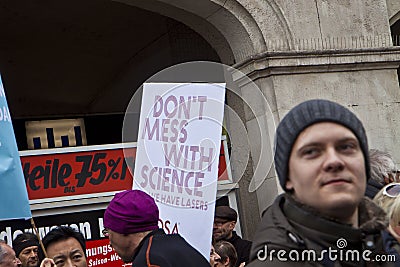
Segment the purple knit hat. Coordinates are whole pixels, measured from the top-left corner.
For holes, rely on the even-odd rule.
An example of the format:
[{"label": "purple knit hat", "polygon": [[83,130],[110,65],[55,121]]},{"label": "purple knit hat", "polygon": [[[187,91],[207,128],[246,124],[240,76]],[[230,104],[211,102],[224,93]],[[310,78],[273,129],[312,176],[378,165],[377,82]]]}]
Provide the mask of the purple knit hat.
[{"label": "purple knit hat", "polygon": [[116,194],[108,206],[104,214],[104,227],[121,234],[128,234],[153,230],[158,229],[159,211],[154,199],[145,192],[138,190],[127,190]]}]

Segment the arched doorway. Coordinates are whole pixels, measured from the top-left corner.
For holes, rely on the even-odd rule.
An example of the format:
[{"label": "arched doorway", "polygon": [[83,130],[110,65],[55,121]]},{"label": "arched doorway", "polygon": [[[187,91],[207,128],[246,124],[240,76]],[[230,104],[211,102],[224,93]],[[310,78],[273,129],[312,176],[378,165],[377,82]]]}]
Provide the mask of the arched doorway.
[{"label": "arched doorway", "polygon": [[[210,1],[206,1],[198,5],[188,5],[185,0],[172,3],[157,1],[150,2],[136,1],[126,2],[118,1],[95,0],[82,2],[75,1],[28,3],[3,2],[0,8],[0,20],[3,26],[0,30],[0,34],[5,41],[0,46],[0,69],[15,127],[19,149],[23,150],[27,149],[25,122],[35,120],[75,118],[84,118],[88,145],[120,142],[123,113],[127,104],[135,89],[150,76],[163,68],[186,61],[201,60],[220,62],[230,65],[243,61],[266,49],[265,38],[257,22],[245,7],[234,1],[227,5]],[[227,103],[243,111],[243,104],[235,100],[233,96],[227,96]],[[244,205],[243,210],[250,218],[252,213],[258,216],[258,207],[249,212]],[[247,231],[251,233],[255,227],[254,221]],[[243,194],[243,201],[251,203]],[[251,172],[246,174],[251,178]]]}]

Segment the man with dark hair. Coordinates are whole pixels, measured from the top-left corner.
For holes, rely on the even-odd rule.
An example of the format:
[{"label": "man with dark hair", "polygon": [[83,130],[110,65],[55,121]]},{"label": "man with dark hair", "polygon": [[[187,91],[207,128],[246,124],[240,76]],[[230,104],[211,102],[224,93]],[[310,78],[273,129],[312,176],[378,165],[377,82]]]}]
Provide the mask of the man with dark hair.
[{"label": "man with dark hair", "polygon": [[279,181],[285,193],[277,197],[275,201],[266,211],[253,241],[250,266],[393,266],[393,262],[378,259],[389,259],[383,241],[382,234],[386,229],[387,224],[384,212],[368,198],[364,198],[367,180],[370,176],[370,168],[367,137],[362,123],[351,111],[339,104],[325,100],[311,100],[302,103],[295,107],[285,116],[277,127],[274,159]]},{"label": "man with dark hair", "polygon": [[60,226],[53,229],[47,233],[43,239],[43,244],[47,252],[48,257],[54,260],[54,263],[58,266],[56,267],[66,266],[87,267],[86,254],[86,248],[84,236],[81,233],[70,227],[64,226]]},{"label": "man with dark hair", "polygon": [[[221,240],[214,244],[214,247],[215,251],[220,257],[219,261],[221,265],[216,265],[218,266],[235,267],[237,262],[237,254],[236,250],[233,245],[229,242]],[[245,264],[241,265],[242,266]]]},{"label": "man with dark hair", "polygon": [[16,255],[22,263],[21,267],[36,267],[40,264],[38,256],[39,242],[37,236],[32,233],[27,232],[19,235],[13,240],[12,245]]},{"label": "man with dark hair", "polygon": [[249,259],[250,251],[252,243],[250,241],[242,239],[234,230],[237,220],[237,212],[233,209],[228,206],[217,206],[215,209],[214,221],[213,230],[213,236],[215,243],[222,240],[230,242],[235,248],[237,253],[237,261],[235,266],[238,266],[243,263],[247,263]]},{"label": "man with dark hair", "polygon": [[125,263],[132,262],[132,266],[137,267],[159,266],[190,267],[209,267],[210,263],[195,249],[183,238],[178,234],[166,234],[163,230],[158,228],[159,214],[159,210],[153,198],[143,191],[137,190],[127,190],[116,194],[108,206],[104,214],[104,229],[103,234],[109,238],[110,244]]},{"label": "man with dark hair", "polygon": [[21,262],[16,256],[15,252],[4,240],[0,240],[0,267],[16,267],[21,266]]}]

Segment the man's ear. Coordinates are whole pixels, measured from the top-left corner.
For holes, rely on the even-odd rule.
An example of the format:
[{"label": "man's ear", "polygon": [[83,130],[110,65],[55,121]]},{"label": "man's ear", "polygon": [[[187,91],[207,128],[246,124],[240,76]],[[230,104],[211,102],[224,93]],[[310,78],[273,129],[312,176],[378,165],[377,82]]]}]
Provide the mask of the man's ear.
[{"label": "man's ear", "polygon": [[286,189],[290,191],[294,189],[293,184],[290,180],[289,177],[286,181],[285,188],[286,186]]},{"label": "man's ear", "polygon": [[229,227],[232,231],[235,227],[236,223],[237,222],[234,221],[230,222]]}]

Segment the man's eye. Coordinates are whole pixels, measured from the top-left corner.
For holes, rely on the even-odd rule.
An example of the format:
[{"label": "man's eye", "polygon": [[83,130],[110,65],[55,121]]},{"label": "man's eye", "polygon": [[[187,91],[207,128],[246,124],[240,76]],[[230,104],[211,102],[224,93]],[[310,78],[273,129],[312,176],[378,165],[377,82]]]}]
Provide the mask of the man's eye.
[{"label": "man's eye", "polygon": [[340,150],[345,151],[351,151],[355,149],[356,149],[356,145],[352,143],[346,143],[339,146],[339,148]]},{"label": "man's eye", "polygon": [[315,156],[318,154],[319,150],[316,148],[305,148],[307,149],[303,149],[301,155],[306,157],[310,157]]},{"label": "man's eye", "polygon": [[61,266],[63,266],[64,262],[63,260],[56,260],[55,263],[58,267]]},{"label": "man's eye", "polygon": [[73,260],[78,260],[82,258],[82,255],[78,254],[76,254],[73,256]]}]

